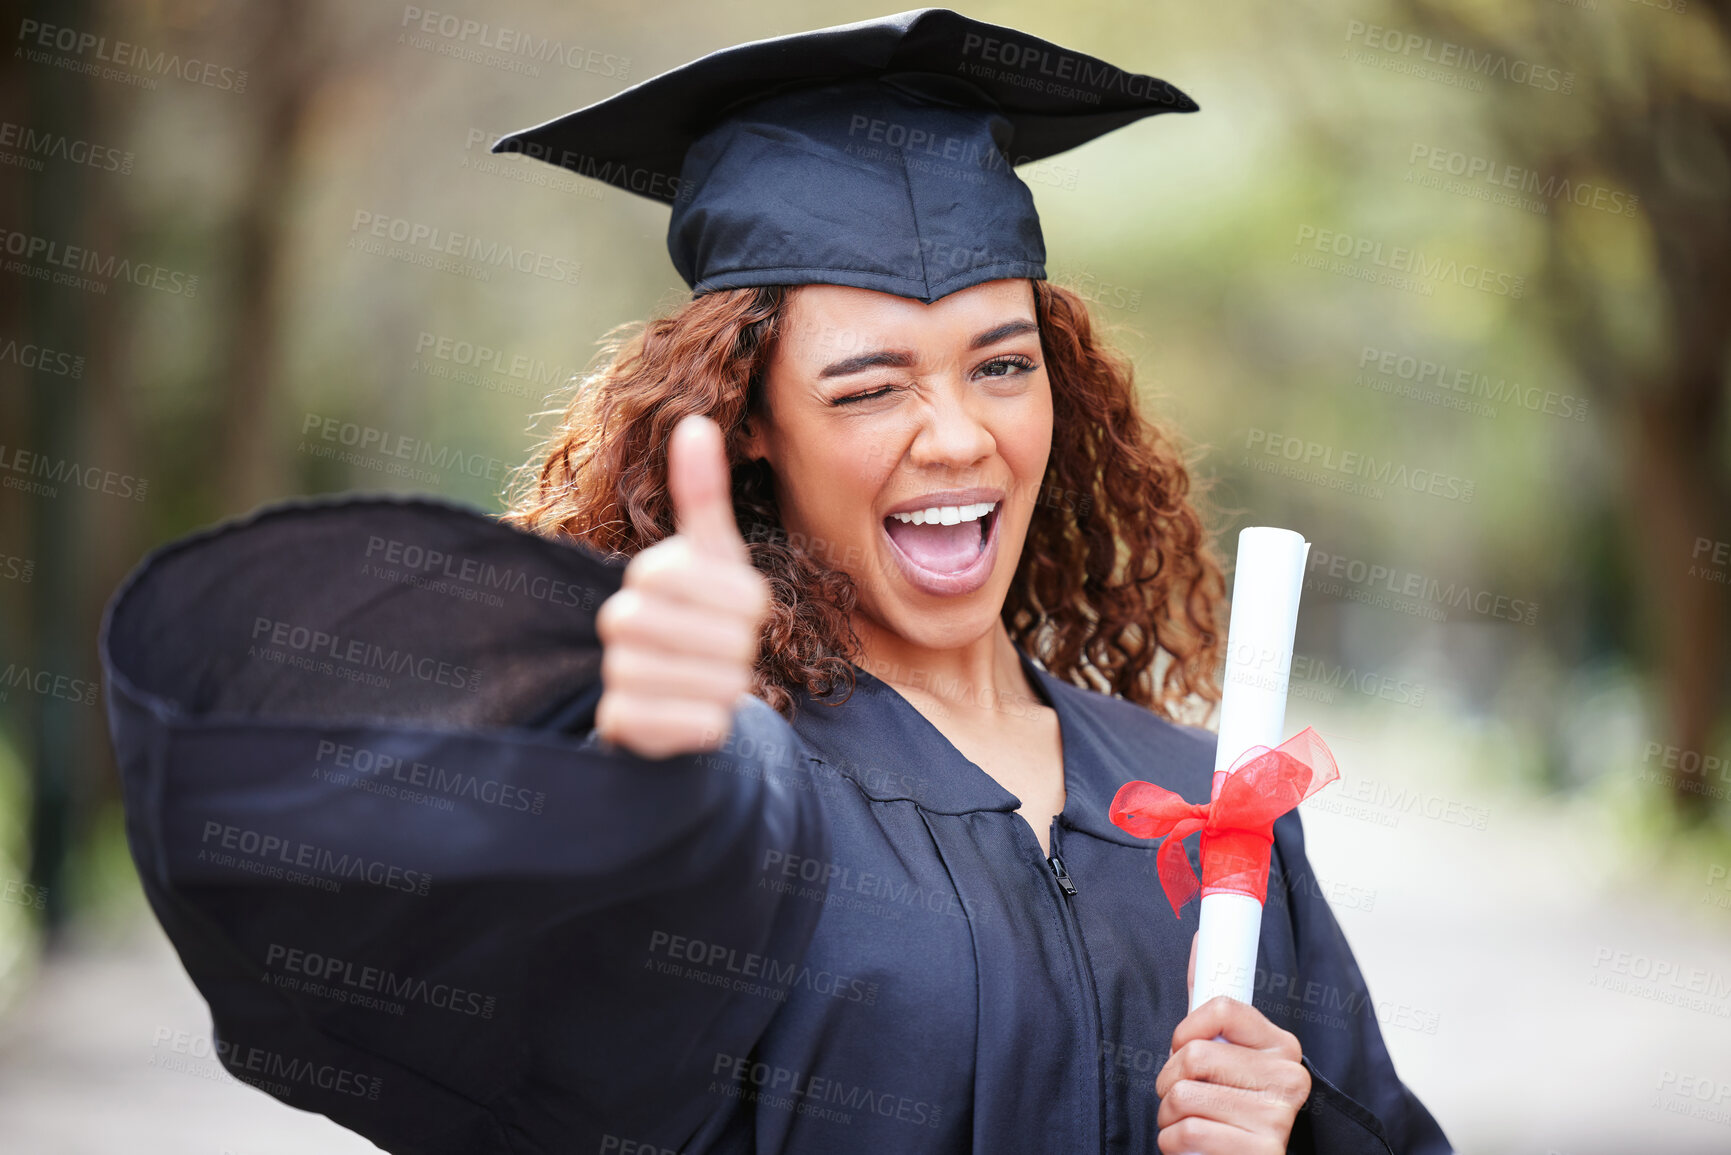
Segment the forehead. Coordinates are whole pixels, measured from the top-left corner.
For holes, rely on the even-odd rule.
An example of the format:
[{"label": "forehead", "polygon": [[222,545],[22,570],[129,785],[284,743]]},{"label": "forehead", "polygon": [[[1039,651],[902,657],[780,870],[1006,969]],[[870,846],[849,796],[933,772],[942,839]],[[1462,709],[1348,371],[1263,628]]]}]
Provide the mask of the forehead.
[{"label": "forehead", "polygon": [[882,349],[941,352],[966,343],[978,333],[1008,321],[1036,319],[1031,282],[1020,278],[983,282],[926,304],[914,299],[861,288],[823,284],[801,285],[791,294],[778,341],[776,360],[809,369],[839,358]]}]

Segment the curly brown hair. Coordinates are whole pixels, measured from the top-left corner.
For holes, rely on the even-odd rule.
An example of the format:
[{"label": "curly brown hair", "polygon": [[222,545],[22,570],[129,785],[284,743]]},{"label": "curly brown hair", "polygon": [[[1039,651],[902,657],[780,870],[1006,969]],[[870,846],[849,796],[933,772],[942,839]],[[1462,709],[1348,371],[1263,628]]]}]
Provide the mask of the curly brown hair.
[{"label": "curly brown hair", "polygon": [[[1129,360],[1098,339],[1084,298],[1046,280],[1033,280],[1036,312],[1053,399],[1053,445],[1023,551],[1000,616],[1012,640],[1050,672],[1074,684],[1123,697],[1175,721],[1196,704],[1207,710],[1220,699],[1218,671],[1224,647],[1224,584],[1183,455],[1170,437],[1139,414]],[[791,720],[797,688],[822,697],[844,684],[851,695],[860,647],[850,619],[858,595],[850,575],[827,566],[781,526],[769,464],[745,457],[745,420],[762,411],[765,378],[791,295],[789,286],[719,290],[687,301],[658,319],[619,326],[604,337],[594,367],[578,381],[554,431],[519,470],[503,522],[548,536],[573,538],[610,557],[628,557],[675,532],[665,450],[673,427],[688,413],[706,414],[724,430],[736,520],[755,567],[767,577],[772,594],[751,691]]]}]

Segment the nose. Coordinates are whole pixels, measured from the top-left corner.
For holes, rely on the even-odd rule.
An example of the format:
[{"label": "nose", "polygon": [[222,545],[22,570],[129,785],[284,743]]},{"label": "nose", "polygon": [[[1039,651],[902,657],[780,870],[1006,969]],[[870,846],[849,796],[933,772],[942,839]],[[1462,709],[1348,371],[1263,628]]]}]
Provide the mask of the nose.
[{"label": "nose", "polygon": [[970,396],[965,386],[947,383],[931,391],[922,419],[908,455],[913,466],[955,471],[964,471],[982,464],[996,451],[995,439],[975,407],[983,403],[980,398]]}]

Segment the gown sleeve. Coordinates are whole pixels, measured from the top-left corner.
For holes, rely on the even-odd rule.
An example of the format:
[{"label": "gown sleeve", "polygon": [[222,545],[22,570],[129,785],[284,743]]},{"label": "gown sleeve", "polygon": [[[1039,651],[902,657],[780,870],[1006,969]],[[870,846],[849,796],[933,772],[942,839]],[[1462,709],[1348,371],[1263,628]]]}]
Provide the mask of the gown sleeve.
[{"label": "gown sleeve", "polygon": [[647,760],[597,740],[591,727],[601,679],[594,611],[620,585],[623,563],[507,526],[480,511],[428,497],[347,496],[282,502],[154,550],[128,577],[107,607],[100,640],[110,731],[122,780],[128,842],[150,905],[212,1012],[217,1059],[233,1074],[294,1107],[320,1112],[392,1152],[426,1155],[626,1149],[646,1139],[676,1149],[720,1108],[705,1091],[720,1056],[748,1055],[778,1004],[772,973],[723,986],[695,977],[678,962],[702,954],[712,977],[719,958],[797,960],[807,948],[823,903],[757,886],[770,855],[828,856],[828,840],[793,730],[761,700],[741,697],[728,743],[713,753]]},{"label": "gown sleeve", "polygon": [[1292,1155],[1447,1155],[1454,1150],[1429,1112],[1397,1075],[1380,1032],[1376,1006],[1339,925],[1314,876],[1306,854],[1300,817],[1296,809],[1275,822],[1274,862],[1279,875],[1271,876],[1269,903],[1283,902],[1296,952],[1290,975],[1267,973],[1266,988],[1286,1006],[1292,1021],[1278,1020],[1301,1039],[1304,1064],[1312,1077],[1312,1093],[1297,1116],[1288,1147]]}]

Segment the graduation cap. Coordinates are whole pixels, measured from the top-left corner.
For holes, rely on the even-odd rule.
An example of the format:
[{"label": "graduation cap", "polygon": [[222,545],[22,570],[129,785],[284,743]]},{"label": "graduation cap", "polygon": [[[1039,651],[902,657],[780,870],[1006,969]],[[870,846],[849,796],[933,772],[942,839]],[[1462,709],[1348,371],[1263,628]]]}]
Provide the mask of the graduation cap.
[{"label": "graduation cap", "polygon": [[1148,115],[1197,110],[1195,102],[1166,81],[1132,72],[1012,29],[977,21],[946,9],[919,9],[871,20],[746,43],[709,54],[577,111],[501,138],[492,151],[522,153],[673,206],[667,244],[676,269],[697,296],[718,289],[777,284],[829,283],[883,291],[927,302],[989,279],[1045,277],[1045,248],[1032,196],[1012,166],[1052,156]]}]

